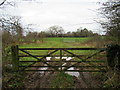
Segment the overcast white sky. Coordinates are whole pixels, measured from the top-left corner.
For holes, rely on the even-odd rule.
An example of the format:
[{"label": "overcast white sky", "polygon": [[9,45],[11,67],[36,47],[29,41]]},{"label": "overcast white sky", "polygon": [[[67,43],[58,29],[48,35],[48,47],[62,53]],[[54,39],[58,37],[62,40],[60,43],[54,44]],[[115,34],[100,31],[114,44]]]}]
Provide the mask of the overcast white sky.
[{"label": "overcast white sky", "polygon": [[65,31],[75,31],[80,27],[86,28],[95,32],[102,33],[102,29],[101,29],[99,24],[98,24],[93,20],[98,20],[99,17],[98,16],[96,9],[100,8],[100,5],[96,2],[103,1],[105,0],[12,0],[16,2],[15,8],[10,6],[11,7],[4,8],[3,14],[4,13],[8,13],[12,15],[20,16],[22,21],[22,23],[23,25],[34,24],[31,26],[30,27],[34,28],[34,31],[40,31],[47,30],[50,26],[57,25],[61,26],[63,27]]}]

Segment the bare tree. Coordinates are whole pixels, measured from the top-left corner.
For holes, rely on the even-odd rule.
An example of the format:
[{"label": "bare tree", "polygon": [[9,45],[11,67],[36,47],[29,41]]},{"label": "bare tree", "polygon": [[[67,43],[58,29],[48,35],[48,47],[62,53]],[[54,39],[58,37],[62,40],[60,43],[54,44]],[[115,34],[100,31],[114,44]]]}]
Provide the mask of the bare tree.
[{"label": "bare tree", "polygon": [[52,36],[59,37],[57,36],[62,36],[63,32],[64,34],[64,30],[61,26],[53,25],[55,26],[51,26],[48,30],[48,31],[51,35]]},{"label": "bare tree", "polygon": [[41,31],[42,32],[38,33],[38,38],[43,44],[45,36],[45,32]]},{"label": "bare tree", "polygon": [[112,37],[112,41],[116,41],[116,43],[119,43],[120,41],[120,0],[109,0],[106,2],[101,4],[104,6],[100,9],[102,11],[100,12],[106,20],[104,21],[102,21],[100,22],[103,27],[104,28],[105,28],[107,33],[105,34],[107,35],[111,37]]},{"label": "bare tree", "polygon": [[[8,17],[10,18],[5,19],[7,18],[1,18],[0,21],[2,24],[2,28],[1,26],[2,30],[2,34],[3,32],[2,38],[3,36],[3,42],[8,42],[6,43],[2,43],[5,44],[11,43],[20,42],[20,38],[21,40],[23,36],[23,30],[22,26],[20,22],[20,18],[18,17]],[[12,40],[9,40],[10,39]]]}]

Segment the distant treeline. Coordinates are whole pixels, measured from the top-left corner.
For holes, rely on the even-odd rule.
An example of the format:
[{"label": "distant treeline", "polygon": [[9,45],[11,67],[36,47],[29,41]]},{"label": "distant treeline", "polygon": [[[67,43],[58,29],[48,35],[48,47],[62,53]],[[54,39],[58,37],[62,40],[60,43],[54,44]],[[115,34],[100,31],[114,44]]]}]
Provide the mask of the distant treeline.
[{"label": "distant treeline", "polygon": [[24,43],[39,42],[44,42],[44,38],[47,37],[90,37],[99,35],[97,33],[93,33],[92,31],[85,28],[79,28],[75,31],[71,31],[65,32],[63,28],[60,26],[55,25],[48,28],[48,30],[44,31],[36,32],[31,30],[30,32],[29,29],[27,31],[25,30],[20,22],[20,19],[17,17],[13,17],[9,19],[2,18],[4,19],[1,19],[2,25],[2,38],[3,46],[5,46],[5,47],[9,45],[7,44],[13,44]]}]

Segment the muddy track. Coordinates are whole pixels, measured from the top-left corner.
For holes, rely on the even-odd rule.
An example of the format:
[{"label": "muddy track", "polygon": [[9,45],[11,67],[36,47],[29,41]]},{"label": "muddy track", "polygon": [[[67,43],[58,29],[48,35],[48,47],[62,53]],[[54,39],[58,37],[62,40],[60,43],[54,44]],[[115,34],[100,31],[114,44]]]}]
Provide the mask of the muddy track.
[{"label": "muddy track", "polygon": [[[31,74],[28,73],[28,75],[24,80],[25,88],[51,88],[49,87],[50,81],[54,78],[54,74],[55,76],[56,72],[46,72],[42,73],[38,72],[35,72]],[[74,77],[74,88],[98,88],[100,85],[99,81],[94,80],[96,79],[90,74],[92,73],[86,72],[79,72],[79,77],[72,76]]]},{"label": "muddy track", "polygon": [[[54,77],[57,72],[52,72],[54,71],[48,72],[41,71],[43,72],[37,71],[39,72],[31,72],[33,73],[29,72],[26,74],[28,74],[25,78],[23,82],[24,82],[25,88],[50,88],[50,85],[49,87],[51,80],[54,80]],[[73,76],[73,81],[74,79],[73,83],[74,81],[74,86],[72,87],[77,88],[98,88],[100,86],[100,82],[97,80],[96,79],[91,73],[87,72],[79,72],[79,74],[76,78],[76,76]],[[48,63],[53,66],[54,66],[58,65],[59,67],[61,64],[61,63]],[[68,66],[72,64],[70,63],[63,63],[62,62],[62,66],[64,64]],[[83,68],[74,68],[76,71],[76,69],[79,70],[83,70]],[[53,68],[47,68],[47,70],[51,70]],[[37,68],[38,70],[42,68]],[[44,65],[43,63],[42,65]],[[80,65],[79,63],[78,65]]]}]

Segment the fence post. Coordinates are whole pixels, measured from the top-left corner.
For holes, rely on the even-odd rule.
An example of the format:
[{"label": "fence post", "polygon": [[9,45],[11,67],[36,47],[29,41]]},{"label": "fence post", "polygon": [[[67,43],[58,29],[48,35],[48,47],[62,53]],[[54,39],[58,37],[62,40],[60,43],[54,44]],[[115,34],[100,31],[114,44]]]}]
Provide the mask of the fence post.
[{"label": "fence post", "polygon": [[18,71],[19,69],[19,63],[18,50],[18,45],[14,46],[11,46],[12,61],[13,69],[14,71]]}]

